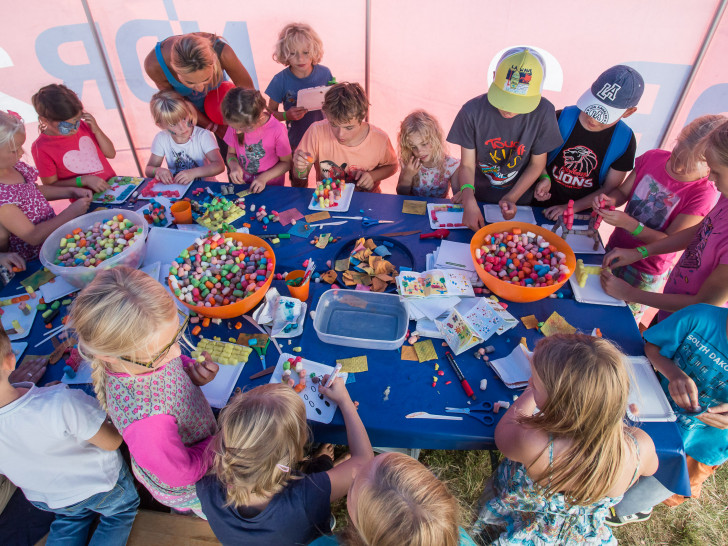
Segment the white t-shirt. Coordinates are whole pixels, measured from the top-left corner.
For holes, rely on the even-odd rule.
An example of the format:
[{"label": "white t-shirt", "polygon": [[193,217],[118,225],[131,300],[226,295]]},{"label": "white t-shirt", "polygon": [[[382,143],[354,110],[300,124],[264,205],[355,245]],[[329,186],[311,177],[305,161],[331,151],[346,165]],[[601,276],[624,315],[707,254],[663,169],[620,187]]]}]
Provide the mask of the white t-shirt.
[{"label": "white t-shirt", "polygon": [[189,140],[183,144],[176,143],[169,132],[163,131],[157,134],[153,140],[151,147],[151,153],[157,156],[165,157],[168,169],[174,175],[181,171],[203,166],[208,163],[205,156],[209,151],[220,149],[214,136],[210,131],[195,126]]},{"label": "white t-shirt", "polygon": [[111,490],[117,481],[123,459],[118,450],[108,452],[86,441],[97,434],[107,416],[95,399],[77,389],[69,389],[65,384],[39,388],[30,383],[18,383],[15,388],[30,388],[28,392],[12,403],[0,408],[0,472],[22,489],[28,500],[45,503],[51,508],[67,507],[99,493]]}]

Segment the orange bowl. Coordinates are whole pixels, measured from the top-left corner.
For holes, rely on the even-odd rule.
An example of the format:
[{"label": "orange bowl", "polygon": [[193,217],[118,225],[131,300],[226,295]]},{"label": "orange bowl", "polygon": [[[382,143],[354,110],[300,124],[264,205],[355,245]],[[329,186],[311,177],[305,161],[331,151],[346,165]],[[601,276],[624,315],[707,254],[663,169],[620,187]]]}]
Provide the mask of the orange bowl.
[{"label": "orange bowl", "polygon": [[[243,299],[229,305],[210,307],[193,305],[176,298],[179,301],[188,308],[199,315],[212,318],[228,319],[240,316],[254,308],[264,297],[270,287],[274,276],[272,273],[266,280],[264,284],[260,287],[251,295]],[[262,247],[270,252],[274,273],[276,261],[275,254],[272,248],[265,240],[253,235],[241,233],[224,233],[224,237],[229,237],[244,244],[244,245]],[[188,250],[192,249],[196,245],[191,245]],[[170,282],[168,278],[168,283],[172,289]]]},{"label": "orange bowl", "polygon": [[[494,223],[486,226],[477,231],[472,237],[470,245],[471,255],[477,274],[489,290],[498,296],[513,302],[531,302],[540,300],[547,297],[561,288],[575,270],[576,264],[576,257],[570,246],[560,237],[548,230],[537,225],[521,222],[508,221]],[[523,233],[530,232],[543,237],[559,251],[566,255],[566,264],[569,269],[569,273],[564,281],[545,287],[526,287],[505,282],[490,274],[478,263],[475,250],[481,247],[486,236],[504,232],[510,232],[515,228],[520,228]]]}]

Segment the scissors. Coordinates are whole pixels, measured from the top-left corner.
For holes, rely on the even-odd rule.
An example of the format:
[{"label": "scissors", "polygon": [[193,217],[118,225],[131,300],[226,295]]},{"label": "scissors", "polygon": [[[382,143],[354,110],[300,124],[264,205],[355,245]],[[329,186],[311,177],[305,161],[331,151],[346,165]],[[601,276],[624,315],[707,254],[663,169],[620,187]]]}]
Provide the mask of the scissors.
[{"label": "scissors", "polygon": [[494,425],[495,420],[492,414],[493,407],[493,403],[489,401],[484,401],[484,402],[472,405],[471,407],[465,408],[461,408],[445,407],[445,413],[451,413],[466,414],[479,420],[487,426]]},{"label": "scissors", "polygon": [[346,218],[352,220],[361,220],[363,227],[369,227],[380,224],[385,224],[394,223],[394,221],[379,220],[364,216],[365,217],[359,216],[331,216],[331,218]]}]

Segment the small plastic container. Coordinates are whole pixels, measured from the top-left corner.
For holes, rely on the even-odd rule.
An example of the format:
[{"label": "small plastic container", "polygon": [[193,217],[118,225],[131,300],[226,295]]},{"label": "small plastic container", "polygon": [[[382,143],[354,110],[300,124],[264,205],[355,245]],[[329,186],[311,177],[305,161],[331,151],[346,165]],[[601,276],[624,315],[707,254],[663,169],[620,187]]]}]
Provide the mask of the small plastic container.
[{"label": "small plastic container", "polygon": [[333,289],[327,291],[320,297],[315,313],[314,328],[320,340],[325,343],[377,350],[395,350],[402,346],[406,336],[409,320],[407,308],[398,295],[365,291]]},{"label": "small plastic container", "polygon": [[[148,224],[142,215],[134,211],[122,209],[100,209],[74,219],[58,228],[48,236],[41,249],[39,256],[41,263],[50,271],[76,287],[83,288],[92,281],[99,271],[121,265],[137,269],[145,257],[146,247],[146,240],[149,228]],[[87,229],[97,222],[103,222],[118,214],[121,214],[136,225],[142,227],[143,233],[128,247],[118,254],[105,260],[97,267],[86,267],[82,266],[68,267],[60,266],[53,263],[56,258],[56,252],[60,245],[60,240],[77,228]]]}]

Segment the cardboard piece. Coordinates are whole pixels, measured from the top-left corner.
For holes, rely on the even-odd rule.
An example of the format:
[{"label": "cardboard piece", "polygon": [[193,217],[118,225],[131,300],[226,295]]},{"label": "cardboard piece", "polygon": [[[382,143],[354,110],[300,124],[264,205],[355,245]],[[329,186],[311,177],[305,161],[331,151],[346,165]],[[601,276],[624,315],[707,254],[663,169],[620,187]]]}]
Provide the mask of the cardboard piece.
[{"label": "cardboard piece", "polygon": [[367,356],[365,355],[363,356],[355,357],[344,359],[337,359],[336,362],[342,364],[341,372],[355,373],[368,371],[368,365]]},{"label": "cardboard piece", "polygon": [[421,215],[425,215],[427,211],[427,201],[403,200],[402,213],[407,214]]},{"label": "cardboard piece", "polygon": [[315,245],[317,248],[321,249],[325,249],[329,242],[331,233],[322,233],[324,234],[319,235],[318,239]]},{"label": "cardboard piece", "polygon": [[302,213],[296,208],[292,208],[280,212],[278,216],[279,222],[282,226],[286,226],[290,224],[294,220],[299,220],[304,217]]},{"label": "cardboard piece", "polygon": [[29,287],[35,291],[41,286],[49,282],[54,279],[56,275],[44,268],[42,268],[29,276],[25,279],[20,282],[21,285],[27,288]]},{"label": "cardboard piece", "polygon": [[521,316],[521,321],[526,328],[527,329],[537,329],[538,327],[538,319],[534,316],[536,315],[530,315],[522,317]]},{"label": "cardboard piece", "polygon": [[413,346],[418,358],[419,362],[424,362],[432,360],[437,360],[438,357],[431,339],[426,340],[417,342]]},{"label": "cardboard piece", "polygon": [[338,272],[347,271],[349,268],[349,263],[350,263],[348,258],[344,258],[340,260],[336,260],[334,266],[334,270]]},{"label": "cardboard piece", "polygon": [[576,328],[572,326],[558,313],[555,310],[550,317],[545,321],[541,328],[541,332],[547,337],[556,334],[564,333],[565,334],[572,334],[576,332]]},{"label": "cardboard piece", "polygon": [[316,213],[309,214],[304,217],[307,223],[312,223],[331,218],[330,217],[330,213],[324,211],[314,212]]},{"label": "cardboard piece", "polygon": [[333,284],[337,279],[337,275],[336,271],[332,270],[329,270],[322,274],[321,275],[321,280],[329,284]]},{"label": "cardboard piece", "polygon": [[404,360],[415,361],[419,361],[416,351],[414,346],[408,345],[403,345],[401,348],[401,359]]}]

